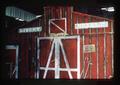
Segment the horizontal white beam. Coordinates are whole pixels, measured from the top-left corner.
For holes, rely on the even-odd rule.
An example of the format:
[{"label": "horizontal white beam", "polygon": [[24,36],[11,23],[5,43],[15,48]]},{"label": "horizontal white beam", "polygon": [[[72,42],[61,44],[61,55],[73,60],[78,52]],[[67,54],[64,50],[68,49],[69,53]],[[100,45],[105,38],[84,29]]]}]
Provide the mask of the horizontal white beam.
[{"label": "horizontal white beam", "polygon": [[62,39],[74,39],[75,37],[75,39],[79,36],[58,36],[56,37],[38,37],[39,40],[49,39],[53,39],[57,38]]},{"label": "horizontal white beam", "polygon": [[61,20],[65,20],[67,18],[62,18],[58,19],[50,19],[50,21]]},{"label": "horizontal white beam", "polygon": [[[55,68],[52,68],[40,67],[40,70],[47,70],[45,69],[49,70],[53,70],[54,72]],[[59,68],[60,71],[68,71],[68,70],[67,68]],[[77,68],[73,68],[69,69],[70,71],[74,71],[77,72]]]}]

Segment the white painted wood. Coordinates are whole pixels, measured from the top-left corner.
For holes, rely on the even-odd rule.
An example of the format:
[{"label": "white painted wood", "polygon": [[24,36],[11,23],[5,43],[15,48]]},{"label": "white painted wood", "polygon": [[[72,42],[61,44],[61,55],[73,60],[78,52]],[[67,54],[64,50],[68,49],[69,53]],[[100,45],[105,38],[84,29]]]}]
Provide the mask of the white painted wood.
[{"label": "white painted wood", "polygon": [[39,39],[37,39],[37,67],[36,78],[39,79],[39,75],[40,71],[39,73],[40,62],[39,64],[40,58],[39,59],[40,54],[39,56],[40,52],[40,48],[39,45],[40,47],[39,43]]},{"label": "white painted wood", "polygon": [[[43,77],[45,80],[47,73],[47,71],[50,70],[54,70],[55,72],[55,79],[59,79],[60,77],[60,71],[67,71],[70,78],[71,79],[73,79],[71,72],[72,71],[77,72],[78,78],[79,80],[80,76],[80,60],[79,62],[80,59],[80,36],[61,36],[59,37],[40,37],[36,38],[40,41],[41,40],[52,40],[53,38],[53,40],[49,56],[48,57],[48,61],[46,65],[46,67],[39,67],[39,70],[45,70]],[[75,63],[77,64],[77,68],[70,68],[69,63],[67,59],[67,56],[64,49],[61,39],[65,40],[68,39],[77,39],[77,62],[79,63]],[[55,46],[55,68],[50,68],[49,66],[52,54],[53,54],[53,49]],[[64,60],[67,68],[60,68],[60,48],[62,51]]]},{"label": "white painted wood", "polygon": [[84,77],[85,66],[85,62],[87,58],[86,56],[83,60],[84,61],[82,70],[80,74],[80,76],[83,75]]},{"label": "white painted wood", "polygon": [[[106,37],[107,37],[105,33],[104,36],[104,45],[103,43],[104,47],[104,50],[103,48],[104,52],[104,77],[106,80],[107,76],[107,55],[106,42]],[[105,28],[103,28],[104,32],[106,32]]]},{"label": "white painted wood", "polygon": [[15,66],[16,70],[15,78],[18,79],[18,65],[19,61],[18,63],[19,57],[19,46],[16,46],[16,68]]},{"label": "white painted wood", "polygon": [[67,19],[65,17],[65,33],[67,33]]},{"label": "white painted wood", "polygon": [[108,22],[106,21],[103,21],[99,22],[95,22],[83,23],[76,23],[75,25],[75,29],[85,29],[92,28],[90,29],[95,28],[104,28],[108,27]]},{"label": "white painted wood", "polygon": [[71,80],[72,79],[73,79],[72,75],[70,71],[70,68],[69,63],[67,59],[66,52],[65,54],[64,48],[61,41],[60,40],[60,45],[62,50],[63,56],[66,66],[66,67],[68,70],[68,74]]},{"label": "white painted wood", "polygon": [[15,49],[16,51],[16,46],[14,45],[6,45],[6,49],[10,49],[11,50]]},{"label": "white painted wood", "polygon": [[[40,67],[40,70],[46,70],[44,69],[53,70],[54,72],[55,68],[50,67],[52,68],[48,67],[50,68],[42,67]],[[59,68],[59,71],[68,71],[69,69],[65,68]],[[70,72],[71,71],[76,72],[79,70],[76,68],[70,68]]]},{"label": "white painted wood", "polygon": [[60,64],[60,52],[59,39],[57,38],[53,39],[55,40],[55,79],[59,79],[60,77],[60,70],[59,72]]},{"label": "white painted wood", "polygon": [[49,30],[48,28],[49,34],[51,33],[50,28],[51,24],[50,23],[50,19],[49,22]]},{"label": "white painted wood", "polygon": [[[112,78],[114,74],[114,38],[113,34],[112,35],[111,33],[111,38],[112,50],[111,48],[112,52],[111,54],[112,58],[112,76],[111,74]],[[113,23],[115,22],[111,21],[111,28],[112,34],[113,32]]]},{"label": "white painted wood", "polygon": [[80,71],[80,67],[81,69],[80,64],[80,36],[78,36],[77,39],[77,69],[78,67],[77,78],[80,79],[81,78]]},{"label": "white painted wood", "polygon": [[57,18],[53,18],[49,20],[52,20],[50,21],[61,20],[65,20],[67,18],[63,18],[57,19],[59,18],[55,19]]},{"label": "white painted wood", "polygon": [[52,39],[56,38],[63,39],[75,39],[73,38],[77,39],[78,36],[58,36],[56,37],[38,37],[39,41],[40,40]]},{"label": "white painted wood", "polygon": [[97,79],[99,79],[99,47],[98,43],[99,41],[98,36],[99,38],[98,33],[98,29],[96,29],[97,34],[96,39],[97,37],[96,41],[97,39],[96,44],[96,52],[97,52],[96,56],[96,60],[97,66],[96,64],[97,68],[96,66],[97,74]]},{"label": "white painted wood", "polygon": [[24,28],[20,28],[18,29],[18,33],[28,33],[37,32],[41,32],[42,30],[42,26],[38,27],[34,27]]},{"label": "white painted wood", "polygon": [[90,60],[88,60],[87,68],[85,72],[84,79],[85,79],[88,73],[88,71],[90,67]]},{"label": "white painted wood", "polygon": [[[48,57],[48,62],[47,60],[46,68],[48,68],[50,63],[50,61],[52,57],[53,50],[55,41],[53,39],[53,42],[51,48],[50,53]],[[45,69],[45,71],[43,77],[45,80],[47,73],[48,69]]]}]

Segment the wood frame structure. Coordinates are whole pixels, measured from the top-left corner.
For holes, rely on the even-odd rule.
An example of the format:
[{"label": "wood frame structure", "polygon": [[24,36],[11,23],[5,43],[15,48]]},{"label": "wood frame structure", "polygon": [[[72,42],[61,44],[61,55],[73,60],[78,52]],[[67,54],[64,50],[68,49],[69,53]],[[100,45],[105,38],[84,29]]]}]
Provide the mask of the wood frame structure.
[{"label": "wood frame structure", "polygon": [[[70,79],[73,79],[71,72],[72,71],[78,72],[77,73],[77,79],[80,79],[81,78],[80,71],[80,36],[63,36],[59,37],[38,37],[37,40],[37,62],[38,60],[37,64],[38,64],[36,75],[35,73],[37,79],[39,79],[40,72],[41,68],[43,70],[45,70],[43,77],[43,79],[45,79],[47,74],[48,69],[49,70],[51,70],[55,71],[55,79],[60,79],[60,71],[67,71]],[[61,41],[63,39],[76,39],[77,41],[76,45],[77,43],[77,68],[71,69],[69,65],[69,62],[68,62],[66,53],[65,53],[63,45]],[[53,40],[52,44],[48,58],[48,60],[46,66],[47,67],[41,67],[39,61],[41,60],[39,60],[41,56],[40,55],[40,50],[41,52],[40,46],[39,44],[41,40]],[[49,68],[49,66],[51,58],[53,52],[53,48],[55,47],[55,68]],[[60,59],[59,61],[60,57],[60,48],[61,48],[63,55],[64,60],[66,65],[66,68],[60,68]]]}]

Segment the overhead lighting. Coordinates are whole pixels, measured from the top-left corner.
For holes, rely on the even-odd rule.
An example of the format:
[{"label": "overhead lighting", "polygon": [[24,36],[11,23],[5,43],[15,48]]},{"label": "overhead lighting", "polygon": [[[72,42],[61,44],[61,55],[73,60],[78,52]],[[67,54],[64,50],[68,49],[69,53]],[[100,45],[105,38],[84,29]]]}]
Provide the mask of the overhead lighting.
[{"label": "overhead lighting", "polygon": [[19,18],[14,18],[17,20],[19,20]]},{"label": "overhead lighting", "polygon": [[107,10],[107,8],[101,8],[101,10]]},{"label": "overhead lighting", "polygon": [[25,21],[23,19],[19,18],[14,18],[19,21]]},{"label": "overhead lighting", "polygon": [[19,19],[19,21],[25,21],[23,19]]},{"label": "overhead lighting", "polygon": [[43,15],[37,15],[36,18],[38,18],[42,16]]},{"label": "overhead lighting", "polygon": [[115,11],[114,7],[108,7],[104,8],[102,8],[100,9],[106,11],[110,12],[114,12]]},{"label": "overhead lighting", "polygon": [[114,10],[115,12],[114,7],[108,7],[107,11],[112,12],[114,12]]}]

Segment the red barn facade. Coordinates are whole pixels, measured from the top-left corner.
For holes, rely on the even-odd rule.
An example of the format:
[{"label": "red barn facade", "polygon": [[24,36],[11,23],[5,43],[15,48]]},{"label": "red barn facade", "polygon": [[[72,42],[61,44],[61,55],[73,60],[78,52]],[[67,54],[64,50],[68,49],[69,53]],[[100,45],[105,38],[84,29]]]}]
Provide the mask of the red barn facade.
[{"label": "red barn facade", "polygon": [[[15,42],[18,44],[19,48],[18,59],[19,69],[17,70],[19,75],[18,78],[35,78],[40,79],[38,78],[49,79],[108,79],[112,78],[114,73],[113,66],[113,20],[108,19],[96,16],[86,14],[78,12],[74,12],[73,7],[66,7],[58,6],[56,7],[52,6],[44,7],[44,15],[40,18],[30,22],[24,26],[18,28],[14,30],[14,35],[12,30],[10,37],[9,35],[8,43],[9,42]],[[41,27],[41,31],[40,29],[39,32],[29,32],[23,31],[20,34],[19,29],[26,28],[31,29],[33,26],[33,28],[37,27]],[[13,55],[12,53],[11,56]]]}]

